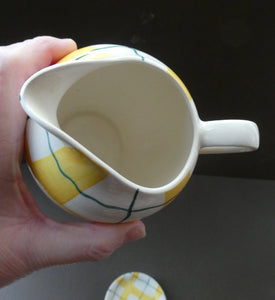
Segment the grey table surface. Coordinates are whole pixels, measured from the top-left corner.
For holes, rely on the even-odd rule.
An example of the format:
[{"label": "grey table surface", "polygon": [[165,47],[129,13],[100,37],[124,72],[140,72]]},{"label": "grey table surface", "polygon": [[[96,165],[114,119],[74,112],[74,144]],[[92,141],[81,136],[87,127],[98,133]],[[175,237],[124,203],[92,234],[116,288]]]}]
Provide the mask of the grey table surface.
[{"label": "grey table surface", "polygon": [[[275,299],[274,223],[275,193],[275,181],[219,177],[194,175],[184,190],[173,203],[158,213],[144,220],[147,228],[147,237],[142,240],[126,244],[107,259],[94,263],[89,262],[63,266],[57,266],[38,271],[0,290],[0,300],[6,300],[90,300],[103,300],[107,288],[117,276],[130,271],[137,271],[147,273],[156,279],[165,291],[168,300],[218,300],[264,300]],[[45,197],[36,185],[28,172],[25,164],[22,168],[25,179],[40,207],[43,212],[54,219],[62,221],[75,220],[76,218],[64,212]]]}]

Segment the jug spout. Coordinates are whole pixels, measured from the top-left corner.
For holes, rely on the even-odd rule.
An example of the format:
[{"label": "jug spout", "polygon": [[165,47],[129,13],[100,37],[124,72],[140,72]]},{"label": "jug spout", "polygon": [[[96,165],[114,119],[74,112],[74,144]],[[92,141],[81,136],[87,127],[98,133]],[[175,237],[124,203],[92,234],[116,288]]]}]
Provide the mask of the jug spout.
[{"label": "jug spout", "polygon": [[40,71],[35,74],[26,81],[21,90],[20,96],[21,104],[28,115],[35,120],[41,125],[46,127],[50,130],[51,125],[59,127],[58,121],[56,115],[59,103],[67,89],[76,81],[89,72],[91,72],[95,69],[100,67],[100,62],[88,62],[80,64],[69,63],[51,66]]}]

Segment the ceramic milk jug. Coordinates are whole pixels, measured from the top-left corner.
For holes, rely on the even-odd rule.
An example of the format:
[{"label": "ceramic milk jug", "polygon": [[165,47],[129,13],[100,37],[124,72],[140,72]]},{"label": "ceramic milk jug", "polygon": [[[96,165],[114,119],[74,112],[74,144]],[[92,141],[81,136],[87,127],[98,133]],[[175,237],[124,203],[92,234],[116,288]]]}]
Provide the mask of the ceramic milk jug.
[{"label": "ceramic milk jug", "polygon": [[240,120],[200,121],[193,99],[183,83],[171,69],[155,58],[141,51],[124,46],[104,44],[82,48],[70,54],[57,63],[38,72],[26,81],[21,90],[20,99],[23,108],[29,117],[26,129],[26,159],[32,174],[43,191],[58,205],[67,211],[91,221],[116,223],[140,219],[155,213],[173,201],[189,180],[200,153],[223,153],[251,151],[257,149],[259,144],[259,135],[257,125],[250,121]]}]

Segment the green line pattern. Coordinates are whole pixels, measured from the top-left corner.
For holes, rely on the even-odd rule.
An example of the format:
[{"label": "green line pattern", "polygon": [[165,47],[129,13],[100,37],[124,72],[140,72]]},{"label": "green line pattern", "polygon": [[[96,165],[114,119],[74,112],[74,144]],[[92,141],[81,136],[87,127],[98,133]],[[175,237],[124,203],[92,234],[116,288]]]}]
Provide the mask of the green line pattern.
[{"label": "green line pattern", "polygon": [[75,60],[79,60],[89,55],[89,53],[101,50],[115,48],[121,47],[130,49],[134,52],[136,56],[140,57],[143,62],[145,59],[143,55],[142,57],[141,53],[140,55],[136,49],[125,46],[116,45],[112,45],[110,46],[104,46],[99,48],[93,49],[86,53],[74,59]]},{"label": "green line pattern", "polygon": [[[125,300],[129,299],[122,298],[121,291],[118,291],[121,287],[120,283],[121,279],[127,281],[127,278],[129,281],[129,277],[130,275],[130,279],[135,278],[135,282],[134,286],[137,287],[136,283],[139,282],[139,286],[143,286],[141,291],[140,287],[137,289],[141,292],[137,299],[144,299],[144,296],[147,296],[146,291],[149,287],[153,290],[160,296],[164,295],[164,293],[162,289],[158,284],[156,281],[154,285],[154,283],[150,277],[148,276],[146,280],[140,277],[142,276],[138,276],[133,272],[125,274],[125,275],[118,278],[113,286],[108,289],[109,297],[111,297],[110,300],[118,299],[121,300]],[[160,290],[157,290],[159,286]]]},{"label": "green line pattern", "polygon": [[137,198],[138,192],[139,194],[139,189],[137,189],[134,196],[132,201],[129,207],[127,215],[119,222],[117,223],[120,223],[126,220],[131,216],[133,207]]},{"label": "green line pattern", "polygon": [[87,198],[106,208],[120,210],[128,212],[128,209],[115,206],[108,205],[101,202],[95,198],[81,191],[80,189],[74,180],[65,173],[61,167],[61,166],[52,148],[48,131],[46,131],[47,138],[48,142],[48,144],[51,154],[53,157],[58,168],[58,169],[63,176],[73,184],[78,193]]},{"label": "green line pattern", "polygon": [[[123,211],[127,212],[126,213],[126,215],[119,223],[123,222],[130,218],[131,214],[136,212],[140,212],[152,209],[163,207],[164,203],[148,207],[137,209],[133,209],[134,206],[138,197],[140,190],[136,189],[135,193],[128,209],[126,208],[116,206],[112,205],[108,205],[103,203],[94,197],[82,191],[81,190],[75,181],[69,176],[64,171],[54,152],[51,144],[49,132],[45,130],[47,138],[48,144],[49,149],[52,156],[61,175],[65,177],[74,186],[78,193],[82,195],[84,197],[93,201],[99,205],[105,208]],[[170,203],[174,199],[172,199],[166,203],[164,204],[166,205]]]}]

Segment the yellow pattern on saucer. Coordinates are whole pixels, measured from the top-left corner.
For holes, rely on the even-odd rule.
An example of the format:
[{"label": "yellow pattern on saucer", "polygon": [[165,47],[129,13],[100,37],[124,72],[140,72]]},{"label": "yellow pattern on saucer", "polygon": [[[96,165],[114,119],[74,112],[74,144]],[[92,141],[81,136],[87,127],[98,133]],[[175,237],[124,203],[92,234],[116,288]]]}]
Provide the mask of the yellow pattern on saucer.
[{"label": "yellow pattern on saucer", "polygon": [[149,300],[166,300],[166,296],[165,296],[164,292],[160,286],[153,278],[146,274],[137,272],[130,272],[132,273],[127,273],[121,276],[114,281],[109,288],[105,296],[104,300],[128,300],[132,299]]}]

